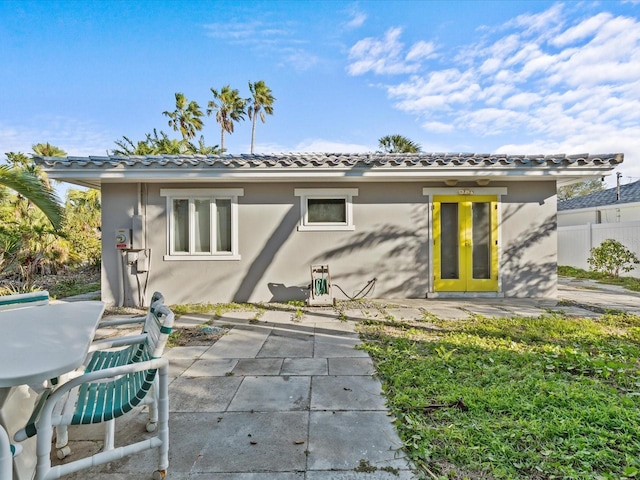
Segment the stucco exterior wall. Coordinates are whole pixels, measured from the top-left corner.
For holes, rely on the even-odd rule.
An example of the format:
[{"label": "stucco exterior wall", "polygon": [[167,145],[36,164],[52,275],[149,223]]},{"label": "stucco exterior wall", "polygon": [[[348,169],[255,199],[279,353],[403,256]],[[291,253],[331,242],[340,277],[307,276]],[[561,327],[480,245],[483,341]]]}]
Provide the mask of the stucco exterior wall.
[{"label": "stucco exterior wall", "polygon": [[502,253],[500,269],[502,276],[502,287],[506,297],[551,297],[557,294],[557,231],[556,218],[557,206],[556,187],[554,182],[542,182],[528,183],[520,182],[509,186],[508,195],[502,199],[501,249]]},{"label": "stucco exterior wall", "polygon": [[[352,294],[364,287],[369,280],[377,278],[374,297],[397,298],[424,298],[430,286],[428,200],[422,193],[423,187],[436,186],[421,182],[327,184],[297,182],[293,183],[173,184],[146,184],[141,189],[141,211],[137,212],[139,193],[137,184],[102,184],[103,223],[103,252],[102,299],[109,303],[138,304],[138,281],[143,288],[146,283],[146,299],[156,290],[161,291],[169,304],[198,302],[269,301],[305,298],[310,280],[310,264],[329,263],[336,298],[344,298],[335,285]],[[556,294],[556,182],[500,183],[508,188],[508,194],[503,197],[502,211],[500,267],[504,296],[547,296]],[[167,247],[166,198],[160,196],[160,188],[230,188],[244,188],[244,195],[239,198],[238,215],[240,260],[210,261],[163,261]],[[296,230],[300,219],[300,198],[294,195],[294,188],[358,188],[358,195],[353,199],[354,231],[309,232]],[[132,275],[130,269],[119,270],[120,257],[114,239],[116,229],[129,226],[134,213],[145,215],[147,246],[152,251],[149,274]],[[124,280],[124,298],[119,294]]]}]

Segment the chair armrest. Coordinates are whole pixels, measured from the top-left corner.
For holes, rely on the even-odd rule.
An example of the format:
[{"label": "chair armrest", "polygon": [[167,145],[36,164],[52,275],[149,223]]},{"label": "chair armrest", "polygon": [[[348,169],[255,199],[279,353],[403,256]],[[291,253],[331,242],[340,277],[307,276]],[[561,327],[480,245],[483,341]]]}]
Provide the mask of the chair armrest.
[{"label": "chair armrest", "polygon": [[49,397],[47,403],[54,403],[68,391],[82,384],[110,378],[114,378],[134,372],[155,369],[168,368],[169,362],[167,358],[158,358],[142,362],[136,362],[125,365],[98,370],[83,374],[68,381],[54,390]]},{"label": "chair armrest", "polygon": [[14,435],[14,441],[18,442],[23,441],[35,435],[36,433],[35,422],[39,417],[46,402],[54,389],[48,388],[39,397],[34,407],[34,409],[25,427],[17,431]]},{"label": "chair armrest", "polygon": [[130,345],[143,343],[146,340],[147,336],[146,334],[140,334],[136,335],[130,335],[121,337],[111,338],[96,341],[91,344],[88,353],[94,352],[95,351]]},{"label": "chair armrest", "polygon": [[129,318],[110,320],[105,320],[98,323],[98,328],[102,328],[114,326],[118,326],[134,324],[142,324],[146,321],[146,317],[132,317],[134,318]]}]

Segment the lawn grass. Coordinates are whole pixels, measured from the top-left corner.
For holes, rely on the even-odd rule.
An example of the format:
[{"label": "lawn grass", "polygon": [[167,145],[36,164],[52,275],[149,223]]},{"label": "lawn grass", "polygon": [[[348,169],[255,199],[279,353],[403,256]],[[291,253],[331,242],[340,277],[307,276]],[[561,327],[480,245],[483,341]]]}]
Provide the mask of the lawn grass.
[{"label": "lawn grass", "polygon": [[[84,281],[80,279],[73,278],[71,279],[65,279],[55,284],[48,287],[49,293],[52,298],[64,298],[77,295],[94,292],[99,292],[101,287],[100,281]],[[99,293],[98,298],[99,300]]]},{"label": "lawn grass", "polygon": [[613,277],[609,275],[602,273],[589,270],[589,271],[578,268],[567,266],[558,266],[558,274],[562,276],[584,279],[594,280],[600,283],[618,285],[632,291],[640,291],[640,279],[633,277],[626,277],[622,276],[618,277]]},{"label": "lawn grass", "polygon": [[606,315],[598,319],[571,318],[555,315],[536,318],[499,319],[479,317],[455,321],[430,318],[425,322],[408,325],[402,322],[369,321],[362,324],[363,347],[374,359],[390,408],[397,420],[397,426],[407,452],[428,479],[611,479],[636,478],[640,471],[640,317],[628,315]]}]

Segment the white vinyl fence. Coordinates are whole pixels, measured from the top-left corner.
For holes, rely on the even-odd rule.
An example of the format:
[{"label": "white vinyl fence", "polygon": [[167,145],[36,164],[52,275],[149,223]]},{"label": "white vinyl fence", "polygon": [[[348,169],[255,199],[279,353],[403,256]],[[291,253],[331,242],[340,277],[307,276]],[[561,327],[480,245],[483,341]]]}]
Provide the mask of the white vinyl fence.
[{"label": "white vinyl fence", "polygon": [[[640,221],[629,222],[592,224],[558,227],[558,265],[571,266],[588,270],[589,266],[587,262],[591,248],[599,246],[605,239],[616,239],[640,258]],[[629,276],[640,277],[640,267],[623,275]]]}]

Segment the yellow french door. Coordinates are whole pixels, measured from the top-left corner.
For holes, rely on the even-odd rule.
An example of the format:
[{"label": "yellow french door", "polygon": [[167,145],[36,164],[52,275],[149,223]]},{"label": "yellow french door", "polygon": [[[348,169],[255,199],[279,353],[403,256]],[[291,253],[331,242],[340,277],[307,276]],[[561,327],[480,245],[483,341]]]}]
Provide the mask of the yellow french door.
[{"label": "yellow french door", "polygon": [[434,291],[439,292],[498,292],[498,274],[497,197],[492,195],[482,196],[433,196],[433,225],[434,253],[433,257],[434,275]]}]

